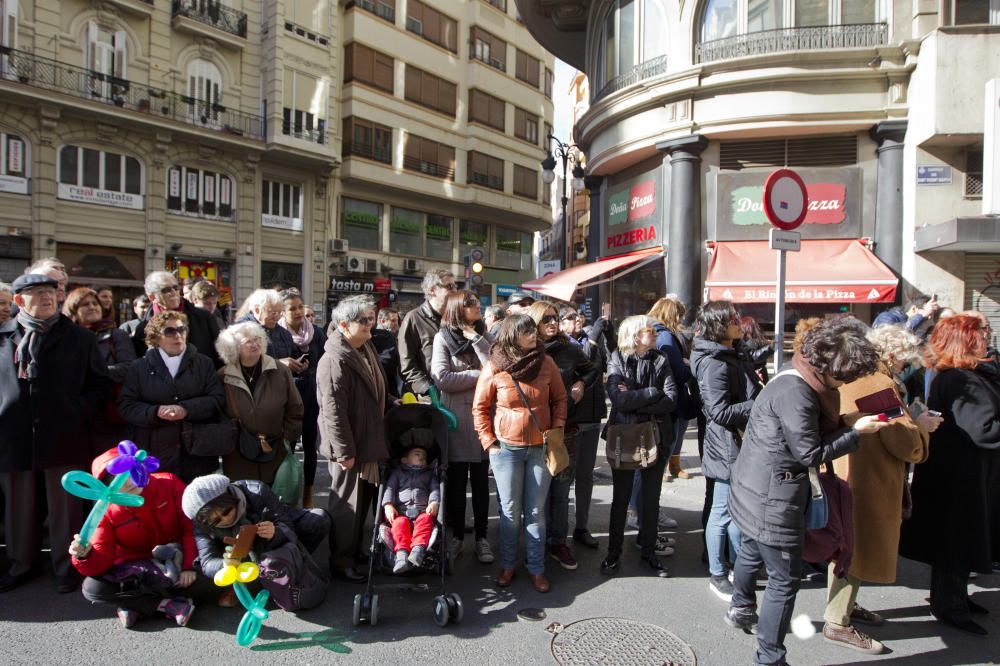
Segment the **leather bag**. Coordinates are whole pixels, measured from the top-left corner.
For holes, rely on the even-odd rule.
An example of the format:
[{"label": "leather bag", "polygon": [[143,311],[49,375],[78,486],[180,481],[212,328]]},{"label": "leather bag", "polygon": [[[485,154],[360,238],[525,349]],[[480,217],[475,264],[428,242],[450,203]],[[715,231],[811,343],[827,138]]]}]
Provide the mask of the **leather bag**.
[{"label": "leather bag", "polygon": [[611,468],[617,470],[629,470],[644,469],[655,463],[658,457],[659,428],[656,422],[651,420],[642,423],[609,425],[605,434],[606,446],[606,457]]},{"label": "leather bag", "polygon": [[555,428],[547,430],[542,429],[538,420],[517,380],[513,380],[516,389],[527,409],[533,423],[542,435],[544,444],[546,466],[551,476],[556,476],[568,467],[570,463],[569,453],[565,445],[563,428]]}]

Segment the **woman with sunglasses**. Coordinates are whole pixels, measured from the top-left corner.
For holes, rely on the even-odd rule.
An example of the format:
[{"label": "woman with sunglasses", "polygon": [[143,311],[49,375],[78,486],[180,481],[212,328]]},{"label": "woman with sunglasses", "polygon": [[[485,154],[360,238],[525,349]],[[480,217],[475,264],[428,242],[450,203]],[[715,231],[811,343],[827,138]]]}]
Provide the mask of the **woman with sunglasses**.
[{"label": "woman with sunglasses", "polygon": [[186,483],[199,475],[216,471],[219,459],[189,454],[181,444],[182,423],[209,423],[217,420],[225,399],[223,385],[216,374],[213,362],[187,342],[189,320],[185,314],[173,310],[154,314],[144,329],[145,341],[149,348],[143,357],[135,361],[130,367],[118,401],[118,411],[130,426],[132,441],[160,460],[160,471],[175,473]]}]

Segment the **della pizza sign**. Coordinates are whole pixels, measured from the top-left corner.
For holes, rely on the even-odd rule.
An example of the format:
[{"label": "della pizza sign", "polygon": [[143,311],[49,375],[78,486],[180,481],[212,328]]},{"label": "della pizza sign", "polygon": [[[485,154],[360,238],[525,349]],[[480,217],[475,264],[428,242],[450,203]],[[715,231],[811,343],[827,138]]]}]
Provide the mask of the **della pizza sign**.
[{"label": "della pizza sign", "polygon": [[663,244],[660,196],[660,172],[658,168],[609,188],[604,226],[602,256],[616,255]]}]

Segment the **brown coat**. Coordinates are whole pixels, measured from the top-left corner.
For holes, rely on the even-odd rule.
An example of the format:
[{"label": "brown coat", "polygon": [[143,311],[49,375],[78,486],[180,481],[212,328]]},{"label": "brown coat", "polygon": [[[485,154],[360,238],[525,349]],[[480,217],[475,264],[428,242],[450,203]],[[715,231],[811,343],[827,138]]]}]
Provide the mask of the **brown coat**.
[{"label": "brown coat", "polygon": [[[848,481],[853,493],[854,551],[850,574],[864,581],[879,583],[895,583],[901,516],[904,475],[906,464],[923,462],[928,456],[929,434],[918,426],[904,409],[904,415],[877,433],[862,435],[857,451],[833,461],[837,474]],[[879,372],[841,387],[841,413],[850,424],[858,415],[855,400],[890,387],[896,390],[894,379]]]},{"label": "brown coat", "polygon": [[[529,412],[515,387],[510,372],[495,373],[492,362],[486,362],[483,368],[476,387],[472,410],[474,426],[482,446],[485,450],[498,440],[517,445],[541,445],[543,440],[542,434],[532,421]],[[546,354],[537,377],[530,382],[520,381],[520,386],[532,408],[542,430],[565,427],[567,415],[567,393],[558,368],[553,359]],[[491,420],[491,407],[495,404],[495,416]]]},{"label": "brown coat", "polygon": [[[266,354],[262,356],[261,375],[257,380],[252,396],[237,363],[225,366],[217,371],[227,391],[225,410],[229,418],[239,418],[243,427],[250,432],[272,437],[282,436],[292,448],[302,432],[304,406],[289,369]],[[237,450],[223,457],[223,472],[233,480],[259,480],[270,485],[285,455],[284,448],[277,450],[275,458],[265,464],[247,460]]]}]

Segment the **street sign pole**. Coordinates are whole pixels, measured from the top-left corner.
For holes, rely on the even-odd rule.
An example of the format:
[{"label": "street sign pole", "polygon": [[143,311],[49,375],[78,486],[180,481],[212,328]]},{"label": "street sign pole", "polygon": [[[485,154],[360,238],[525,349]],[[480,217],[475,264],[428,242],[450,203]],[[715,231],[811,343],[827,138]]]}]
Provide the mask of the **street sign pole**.
[{"label": "street sign pole", "polygon": [[775,322],[774,345],[775,351],[775,374],[779,373],[783,364],[785,305],[786,261],[786,250],[780,248],[777,252],[776,275]]}]

